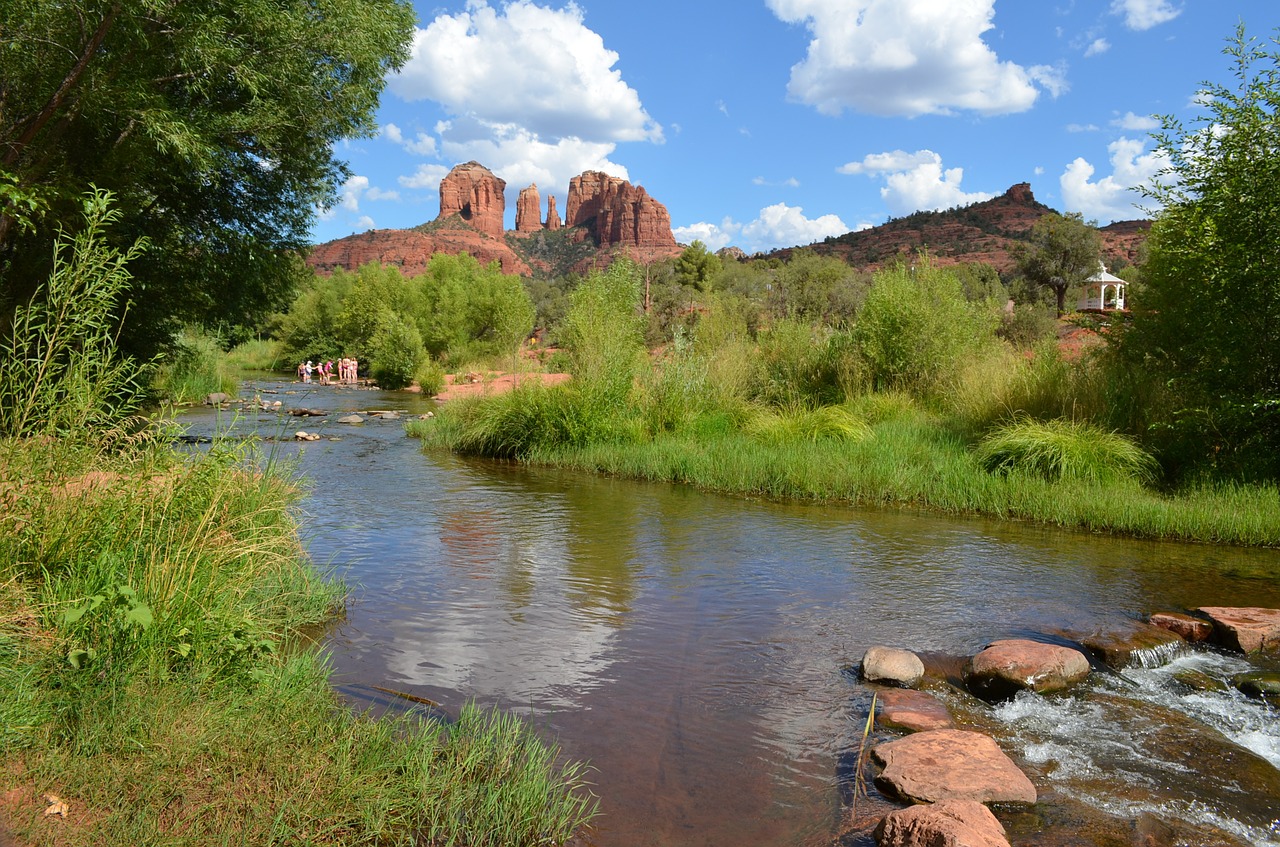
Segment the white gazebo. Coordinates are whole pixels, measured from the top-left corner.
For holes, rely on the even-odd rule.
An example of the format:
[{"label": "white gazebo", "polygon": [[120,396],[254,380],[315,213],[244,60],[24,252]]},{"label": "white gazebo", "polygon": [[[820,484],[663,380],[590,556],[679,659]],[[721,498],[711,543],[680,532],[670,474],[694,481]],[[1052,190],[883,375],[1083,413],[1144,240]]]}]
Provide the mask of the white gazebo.
[{"label": "white gazebo", "polygon": [[1112,311],[1125,309],[1125,295],[1126,281],[1107,272],[1103,263],[1099,261],[1098,272],[1084,281],[1084,291],[1078,303],[1078,309],[1082,311]]}]

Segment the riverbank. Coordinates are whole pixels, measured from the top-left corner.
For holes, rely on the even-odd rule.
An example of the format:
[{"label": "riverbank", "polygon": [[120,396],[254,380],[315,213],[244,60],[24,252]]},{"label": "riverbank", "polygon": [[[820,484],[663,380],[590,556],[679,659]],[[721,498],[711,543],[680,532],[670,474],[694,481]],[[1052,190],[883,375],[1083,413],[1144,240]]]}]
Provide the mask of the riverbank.
[{"label": "riverbank", "polygon": [[1123,473],[1092,479],[1064,475],[1056,479],[1030,468],[990,469],[953,423],[907,398],[870,395],[815,420],[811,413],[787,414],[742,412],[692,415],[669,428],[652,428],[640,411],[618,411],[609,422],[584,425],[573,419],[581,404],[570,388],[544,389],[532,387],[499,397],[448,405],[434,420],[410,422],[406,430],[429,447],[485,455],[505,455],[527,463],[647,480],[689,484],[710,491],[751,496],[909,508],[1028,521],[1077,530],[1143,538],[1266,547],[1280,546],[1280,491],[1270,485],[1204,484],[1162,493]]},{"label": "riverbank", "polygon": [[594,799],[582,789],[582,766],[565,762],[520,719],[467,707],[449,724],[405,699],[405,708],[376,719],[353,713],[331,689],[328,664],[303,635],[342,614],[345,589],[314,569],[299,543],[296,505],[301,492],[283,467],[245,447],[186,455],[158,443],[141,443],[109,453],[52,438],[0,441],[0,831],[6,844],[172,843],[390,843],[415,838],[492,845],[562,843],[594,815]]}]

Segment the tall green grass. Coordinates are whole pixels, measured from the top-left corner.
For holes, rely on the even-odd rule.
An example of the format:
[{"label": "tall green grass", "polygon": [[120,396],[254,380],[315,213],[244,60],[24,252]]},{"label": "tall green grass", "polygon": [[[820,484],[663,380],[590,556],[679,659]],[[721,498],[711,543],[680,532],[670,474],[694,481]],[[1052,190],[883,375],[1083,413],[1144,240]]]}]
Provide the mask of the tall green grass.
[{"label": "tall green grass", "polygon": [[1086,423],[1063,420],[1038,421],[1025,416],[1020,416],[987,434],[977,446],[976,457],[987,470],[1006,472],[1017,470],[1042,476],[1049,480],[1077,480],[1102,483],[1128,479],[1149,482],[1155,478],[1158,467],[1154,459],[1128,437]]},{"label": "tall green grass", "polygon": [[210,393],[224,393],[234,397],[238,383],[238,377],[218,338],[198,327],[190,326],[183,329],[175,340],[172,348],[161,360],[155,380],[156,390],[170,402],[177,405],[188,405],[201,402]]},{"label": "tall green grass", "polygon": [[[544,845],[565,843],[596,814],[581,765],[561,762],[558,750],[513,717],[467,708],[450,728],[411,716],[378,720],[350,712],[331,691],[325,659],[305,646],[301,634],[339,614],[345,590],[312,567],[300,544],[295,510],[300,490],[278,466],[247,448],[215,444],[207,453],[174,453],[163,427],[126,426],[142,385],[138,365],[116,357],[108,314],[126,287],[125,256],[101,247],[101,228],[110,222],[108,195],[94,194],[87,205],[90,224],[41,297],[19,310],[8,351],[23,357],[8,373],[0,450],[0,780],[9,791],[5,825],[22,843],[369,844],[407,843]],[[42,792],[68,797],[77,814],[57,822],[43,814]]]}]

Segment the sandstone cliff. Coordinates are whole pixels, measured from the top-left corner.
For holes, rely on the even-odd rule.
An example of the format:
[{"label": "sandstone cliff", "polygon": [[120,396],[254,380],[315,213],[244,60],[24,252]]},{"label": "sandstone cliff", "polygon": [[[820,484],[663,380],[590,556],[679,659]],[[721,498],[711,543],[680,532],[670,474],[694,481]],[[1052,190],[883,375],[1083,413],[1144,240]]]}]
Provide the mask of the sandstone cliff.
[{"label": "sandstone cliff", "polygon": [[477,231],[499,239],[503,238],[505,210],[505,182],[479,163],[473,161],[453,168],[440,184],[440,208],[438,221],[455,215]]},{"label": "sandstone cliff", "polygon": [[522,233],[539,231],[544,227],[541,218],[541,200],[537,185],[533,184],[521,191],[518,198],[516,216],[516,231]]},{"label": "sandstone cliff", "polygon": [[497,261],[504,273],[532,276],[532,269],[502,240],[496,240],[465,227],[431,229],[425,231],[393,229],[371,231],[324,243],[313,248],[306,262],[319,272],[327,274],[340,267],[352,271],[369,262],[398,267],[406,277],[422,274],[432,256],[437,253],[457,254],[466,252],[485,265]]},{"label": "sandstone cliff", "polygon": [[555,231],[561,229],[562,223],[560,216],[557,210],[556,199],[554,195],[548,195],[548,207],[545,228],[550,231]]}]

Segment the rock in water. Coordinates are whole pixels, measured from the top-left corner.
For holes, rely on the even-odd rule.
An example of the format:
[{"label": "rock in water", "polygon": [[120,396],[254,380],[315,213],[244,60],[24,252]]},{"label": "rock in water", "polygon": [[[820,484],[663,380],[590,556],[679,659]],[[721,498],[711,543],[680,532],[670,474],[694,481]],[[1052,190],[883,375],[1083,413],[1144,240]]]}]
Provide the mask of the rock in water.
[{"label": "rock in water", "polygon": [[944,800],[930,805],[919,805],[890,812],[878,825],[875,834],[879,847],[1010,847],[1004,828],[987,807],[977,802],[961,800]]},{"label": "rock in water", "polygon": [[1168,612],[1150,614],[1149,623],[1153,625],[1172,632],[1189,642],[1198,643],[1209,639],[1213,631],[1213,626],[1209,621],[1180,613]]},{"label": "rock in water", "polygon": [[921,659],[909,650],[877,645],[871,647],[865,652],[862,662],[862,676],[867,681],[899,685],[905,688],[913,688],[919,683],[924,673],[924,667]]},{"label": "rock in water", "polygon": [[884,767],[875,782],[911,803],[931,803],[949,799],[969,800],[981,803],[991,802],[1036,803],[1036,789],[1026,776],[990,737],[979,733],[953,729],[941,729],[917,733],[872,748],[872,757]]},{"label": "rock in water", "polygon": [[1063,689],[1087,677],[1091,667],[1086,656],[1078,650],[1068,647],[1019,639],[997,641],[971,659],[966,677],[966,684],[972,693],[987,700],[999,700],[1010,699],[1020,691],[1025,690],[1046,693]]},{"label": "rock in water", "polygon": [[879,707],[875,721],[880,725],[912,732],[917,732],[937,729],[952,728],[954,724],[945,705],[935,697],[924,692],[905,689],[888,689],[877,692]]},{"label": "rock in water", "polygon": [[1198,611],[1208,616],[1214,626],[1214,640],[1223,645],[1247,653],[1280,646],[1280,610],[1254,607],[1201,607]]}]

